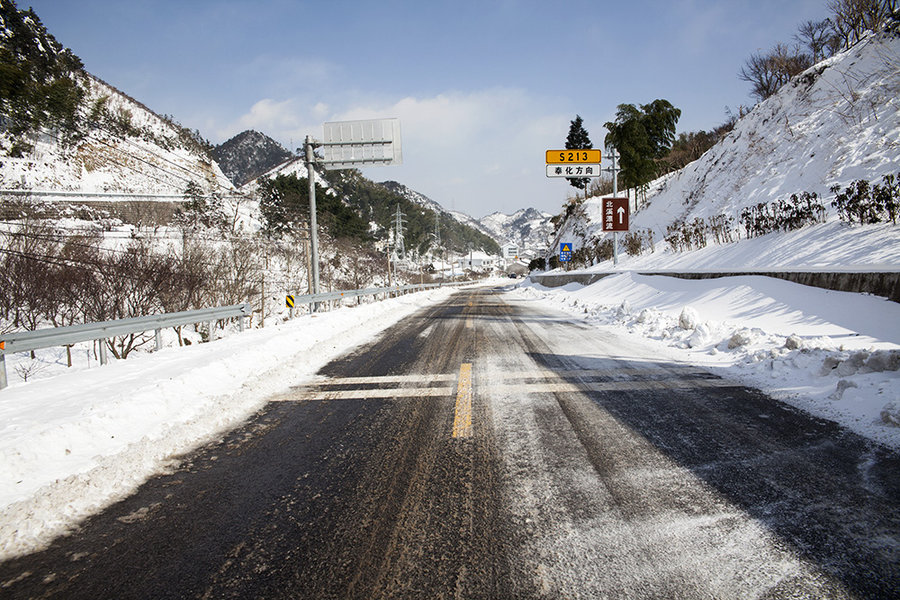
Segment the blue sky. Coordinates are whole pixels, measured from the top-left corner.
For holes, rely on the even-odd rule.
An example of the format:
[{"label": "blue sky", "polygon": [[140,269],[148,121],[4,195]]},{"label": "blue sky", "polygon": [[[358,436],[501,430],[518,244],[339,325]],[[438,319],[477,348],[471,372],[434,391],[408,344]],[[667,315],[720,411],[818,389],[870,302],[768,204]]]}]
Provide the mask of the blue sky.
[{"label": "blue sky", "polygon": [[19,8],[33,7],[50,32],[84,61],[86,69],[160,113],[169,114],[216,144],[248,128],[258,130],[295,149],[306,134],[321,136],[323,121],[400,117],[403,135],[403,165],[366,169],[364,174],[377,181],[396,179],[446,206],[480,217],[495,211],[510,212],[529,206],[555,213],[574,190],[564,180],[545,178],[544,150],[563,147],[571,119],[580,114],[596,148],[602,146],[606,122],[613,119],[618,103],[644,104],[663,97],[682,110],[678,132],[713,128],[725,120],[725,107],[750,106],[749,86],[736,75],[748,55],[791,40],[799,22],[827,17],[826,0],[712,0],[539,2],[528,0],[433,1],[253,0],[17,0]]}]

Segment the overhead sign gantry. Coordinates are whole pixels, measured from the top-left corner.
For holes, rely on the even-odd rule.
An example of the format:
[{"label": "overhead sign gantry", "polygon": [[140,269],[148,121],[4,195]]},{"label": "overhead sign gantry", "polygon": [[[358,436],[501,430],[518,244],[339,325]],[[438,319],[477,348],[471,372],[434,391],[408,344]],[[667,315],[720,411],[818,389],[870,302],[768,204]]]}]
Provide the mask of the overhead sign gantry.
[{"label": "overhead sign gantry", "polygon": [[[310,206],[311,258],[312,270],[309,289],[311,294],[319,294],[319,277],[315,187],[315,169],[316,165],[329,170],[375,166],[402,165],[400,122],[397,118],[333,122],[326,122],[323,126],[323,141],[316,141],[310,136],[306,137],[304,149],[308,174]],[[321,148],[322,158],[316,158],[315,148]]]}]

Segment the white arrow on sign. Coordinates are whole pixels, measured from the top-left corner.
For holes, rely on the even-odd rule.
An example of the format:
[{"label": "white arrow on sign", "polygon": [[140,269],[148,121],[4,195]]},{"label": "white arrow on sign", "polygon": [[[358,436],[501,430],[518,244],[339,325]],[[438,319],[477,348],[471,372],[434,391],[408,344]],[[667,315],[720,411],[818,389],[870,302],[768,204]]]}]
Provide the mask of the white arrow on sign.
[{"label": "white arrow on sign", "polygon": [[620,224],[624,224],[624,216],[625,210],[624,208],[620,206],[617,211],[619,218],[619,220]]}]

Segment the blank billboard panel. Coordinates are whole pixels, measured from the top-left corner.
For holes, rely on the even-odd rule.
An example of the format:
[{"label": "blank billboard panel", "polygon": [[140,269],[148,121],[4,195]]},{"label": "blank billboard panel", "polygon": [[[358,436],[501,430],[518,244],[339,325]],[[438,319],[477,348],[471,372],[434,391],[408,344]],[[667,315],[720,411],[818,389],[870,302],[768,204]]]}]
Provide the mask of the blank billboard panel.
[{"label": "blank billboard panel", "polygon": [[320,164],[324,165],[326,169],[352,168],[369,165],[394,165],[402,163],[400,124],[399,118],[334,122],[325,123],[322,149],[323,159]]}]

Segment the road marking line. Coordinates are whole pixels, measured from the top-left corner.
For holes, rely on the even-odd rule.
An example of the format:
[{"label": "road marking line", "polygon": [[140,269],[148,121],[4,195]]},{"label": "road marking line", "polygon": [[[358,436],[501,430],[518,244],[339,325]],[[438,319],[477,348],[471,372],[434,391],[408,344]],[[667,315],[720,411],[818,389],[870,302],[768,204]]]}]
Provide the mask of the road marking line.
[{"label": "road marking line", "polygon": [[471,436],[472,432],[472,363],[463,363],[460,368],[456,402],[455,407],[455,415],[452,436],[454,438],[467,438]]},{"label": "road marking line", "polygon": [[574,393],[587,391],[600,392],[608,391],[661,390],[730,387],[734,387],[735,383],[719,379],[692,379],[688,380],[659,380],[592,382],[576,383],[562,382],[540,383],[502,384],[485,384],[484,392],[491,393]]},{"label": "road marking line", "polygon": [[[295,394],[283,396],[273,401],[284,402],[318,400],[337,400],[394,399],[422,397],[453,397],[453,388],[439,385],[457,380],[455,413],[453,437],[467,437],[471,436],[472,363],[463,363],[458,374],[421,374],[334,378],[322,378],[295,389]],[[567,393],[652,390],[675,390],[734,387],[735,383],[727,380],[702,378],[674,379],[671,370],[625,368],[624,369],[553,371],[542,369],[518,372],[509,371],[498,374],[482,386],[486,392],[498,394]],[[624,375],[644,375],[653,377],[646,379],[618,379],[610,381],[577,381],[578,377],[614,377]],[[416,387],[364,387],[360,389],[341,390],[327,389],[336,386],[370,386],[417,383]],[[685,367],[674,369],[682,375],[707,373]],[[577,378],[573,382],[566,377]]]},{"label": "road marking line", "polygon": [[435,382],[449,382],[457,380],[457,374],[452,373],[448,374],[421,374],[399,375],[326,378],[312,382],[312,385],[321,385],[325,386],[342,385],[395,383],[422,382],[428,381]]},{"label": "road marking line", "polygon": [[276,400],[289,402],[296,401],[321,400],[379,399],[391,399],[411,397],[452,397],[453,387],[443,388],[401,388],[379,389],[339,390],[311,390],[299,393],[295,396],[286,396]]},{"label": "road marking line", "polygon": [[505,371],[498,374],[499,378],[506,380],[533,379],[564,379],[570,377],[613,377],[625,375],[635,375],[658,376],[657,379],[676,376],[695,375],[708,375],[708,372],[699,369],[688,367],[668,367],[664,370],[660,369],[631,368],[552,370],[540,368],[528,371]]}]

